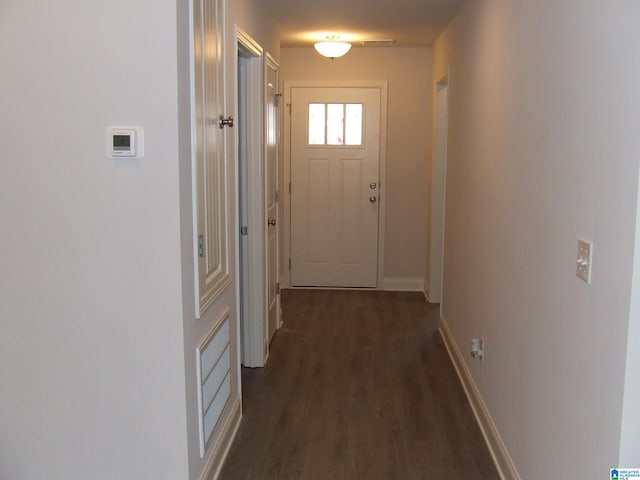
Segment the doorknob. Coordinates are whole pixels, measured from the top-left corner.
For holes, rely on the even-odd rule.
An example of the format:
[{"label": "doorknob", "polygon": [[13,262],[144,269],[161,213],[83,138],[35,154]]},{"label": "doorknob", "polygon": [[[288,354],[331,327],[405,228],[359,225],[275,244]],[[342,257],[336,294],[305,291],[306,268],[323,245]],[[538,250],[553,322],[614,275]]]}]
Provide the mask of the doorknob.
[{"label": "doorknob", "polygon": [[277,225],[276,224],[276,219],[272,219],[267,221],[268,225],[273,226]]},{"label": "doorknob", "polygon": [[218,120],[219,128],[222,129],[226,126],[231,127],[235,126],[234,125],[234,120],[233,116],[231,116],[225,117],[224,115],[220,115]]},{"label": "doorknob", "polygon": [[377,197],[375,196],[370,196],[369,199],[370,203],[376,203],[377,199]]},{"label": "doorknob", "polygon": [[375,190],[377,188],[377,184],[376,182],[372,182],[371,184],[370,182],[370,186],[369,184],[371,190]]}]

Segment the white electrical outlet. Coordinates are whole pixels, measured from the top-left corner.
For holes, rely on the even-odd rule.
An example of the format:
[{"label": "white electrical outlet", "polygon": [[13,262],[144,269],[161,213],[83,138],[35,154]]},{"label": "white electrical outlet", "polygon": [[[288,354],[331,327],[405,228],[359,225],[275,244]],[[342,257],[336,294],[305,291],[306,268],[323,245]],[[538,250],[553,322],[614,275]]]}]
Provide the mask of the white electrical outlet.
[{"label": "white electrical outlet", "polygon": [[593,246],[591,241],[579,238],[578,241],[578,249],[576,265],[576,276],[589,284],[591,283],[591,272],[592,262]]},{"label": "white electrical outlet", "polygon": [[484,349],[485,347],[483,338],[472,338],[470,343],[471,349],[470,348],[471,357],[475,359],[480,359],[483,364],[484,362]]}]

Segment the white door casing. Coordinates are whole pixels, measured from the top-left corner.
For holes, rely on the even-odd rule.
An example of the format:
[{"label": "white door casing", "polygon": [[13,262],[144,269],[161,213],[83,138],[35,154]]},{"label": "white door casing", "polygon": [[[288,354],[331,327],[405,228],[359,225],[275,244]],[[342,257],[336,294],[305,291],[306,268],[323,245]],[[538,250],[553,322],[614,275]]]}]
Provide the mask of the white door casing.
[{"label": "white door casing", "polygon": [[[381,276],[380,243],[384,195],[381,155],[384,151],[384,132],[381,127],[386,98],[381,87],[387,84],[370,86],[290,86],[290,166],[291,264],[290,281],[292,286],[343,287],[377,287]],[[320,144],[309,141],[309,107],[312,103],[316,107],[325,108],[325,115],[329,115],[329,105],[337,105],[339,109],[362,105],[362,141],[346,146],[347,141],[341,139],[335,144]],[[335,143],[327,125],[322,142]]]},{"label": "white door casing", "polygon": [[448,75],[434,85],[434,124],[433,153],[431,167],[429,174],[429,231],[426,274],[425,279],[425,291],[428,301],[432,303],[440,303],[442,298],[444,247],[444,228],[446,185],[448,123]]},{"label": "white door casing", "polygon": [[267,229],[266,220],[264,152],[264,81],[263,50],[248,34],[236,26],[237,63],[236,82],[238,90],[236,112],[236,141],[238,155],[239,181],[239,220],[241,229],[245,231],[240,236],[240,279],[242,350],[242,365],[249,367],[261,367],[265,364],[268,352],[268,343],[266,339],[267,308],[266,295],[266,270],[265,265],[267,261],[266,236]]}]

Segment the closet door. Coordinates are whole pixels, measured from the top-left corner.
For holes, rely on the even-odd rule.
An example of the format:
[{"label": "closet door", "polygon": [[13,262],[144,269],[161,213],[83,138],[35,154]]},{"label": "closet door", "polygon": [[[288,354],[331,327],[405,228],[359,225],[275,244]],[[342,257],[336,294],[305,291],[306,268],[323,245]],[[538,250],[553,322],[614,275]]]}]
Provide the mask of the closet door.
[{"label": "closet door", "polygon": [[195,218],[197,287],[196,311],[198,318],[231,283],[229,265],[229,242],[233,241],[229,229],[229,210],[230,200],[227,185],[225,129],[220,127],[220,118],[224,112],[224,71],[223,67],[224,15],[224,1],[195,0],[194,8],[195,138],[195,150],[194,183],[195,197],[194,214]]}]

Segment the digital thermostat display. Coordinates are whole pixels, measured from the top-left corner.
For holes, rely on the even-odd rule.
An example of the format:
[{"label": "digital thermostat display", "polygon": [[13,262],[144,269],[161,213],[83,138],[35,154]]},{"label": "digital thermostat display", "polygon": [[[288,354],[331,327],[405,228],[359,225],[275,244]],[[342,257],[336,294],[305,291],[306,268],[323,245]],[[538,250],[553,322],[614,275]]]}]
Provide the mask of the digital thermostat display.
[{"label": "digital thermostat display", "polygon": [[131,150],[132,140],[132,135],[114,134],[113,137],[113,149],[117,151],[121,151],[128,152]]},{"label": "digital thermostat display", "polygon": [[140,127],[107,127],[106,131],[107,137],[107,156],[111,158],[125,157],[140,158],[144,157],[144,146],[143,129]]}]

